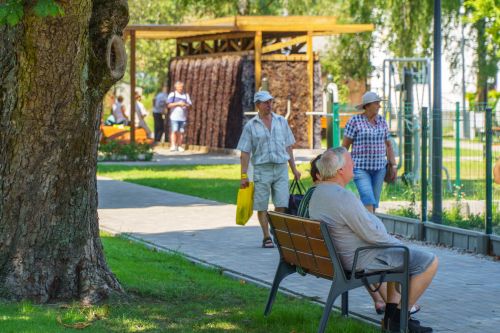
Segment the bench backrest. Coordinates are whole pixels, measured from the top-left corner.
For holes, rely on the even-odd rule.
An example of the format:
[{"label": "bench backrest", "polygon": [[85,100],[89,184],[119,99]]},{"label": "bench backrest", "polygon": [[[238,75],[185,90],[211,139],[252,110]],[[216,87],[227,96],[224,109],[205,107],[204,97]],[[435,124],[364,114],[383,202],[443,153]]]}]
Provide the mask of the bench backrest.
[{"label": "bench backrest", "polygon": [[288,263],[302,268],[306,273],[329,279],[333,279],[334,272],[332,260],[326,243],[321,230],[321,223],[317,221],[275,212],[269,212],[268,214],[272,232],[273,232],[282,259]]}]

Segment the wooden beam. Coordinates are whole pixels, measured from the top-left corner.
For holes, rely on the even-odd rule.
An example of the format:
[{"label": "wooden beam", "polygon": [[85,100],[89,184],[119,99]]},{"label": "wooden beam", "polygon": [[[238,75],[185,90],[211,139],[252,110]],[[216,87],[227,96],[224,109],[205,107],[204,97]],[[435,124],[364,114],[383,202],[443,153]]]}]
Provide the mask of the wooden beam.
[{"label": "wooden beam", "polygon": [[344,24],[340,25],[337,25],[331,29],[327,29],[322,31],[314,31],[313,34],[315,36],[320,36],[333,35],[347,33],[352,33],[369,32],[374,30],[375,28],[376,27],[372,24]]},{"label": "wooden beam", "polygon": [[308,61],[307,55],[303,54],[292,54],[288,55],[282,54],[268,54],[266,55],[262,55],[261,60],[264,61]]},{"label": "wooden beam", "polygon": [[229,45],[236,51],[240,51],[242,50],[240,45],[238,45],[238,42],[234,40],[229,40]]},{"label": "wooden beam", "polygon": [[[307,35],[307,57],[308,61],[307,64],[307,70],[309,93],[309,112],[314,112],[314,62],[312,32],[309,31]],[[313,147],[313,117],[309,115],[308,120],[308,140],[309,148],[312,149]]]},{"label": "wooden beam", "polygon": [[237,55],[238,56],[249,56],[251,60],[253,55],[254,51],[237,51],[235,52],[214,53],[197,54],[189,55],[188,55],[172,58],[173,59],[188,59],[186,58],[193,59],[202,59],[214,57],[233,56]]},{"label": "wooden beam", "polygon": [[[293,29],[299,28],[306,32],[311,23],[325,25],[335,25],[337,20],[336,16],[295,16],[236,16],[235,21],[235,25],[239,28],[242,26],[267,26],[265,25],[274,26],[289,26]],[[261,30],[267,30],[266,28]],[[229,22],[224,22],[227,24]]]},{"label": "wooden beam", "polygon": [[173,25],[151,24],[139,24],[135,25],[129,25],[125,27],[124,32],[135,31],[137,36],[138,32],[152,31],[161,32],[175,32],[173,31],[184,32],[189,31],[196,32],[200,32],[218,30],[233,30],[237,28],[234,24],[212,25],[208,25],[204,26],[192,24],[180,25]]},{"label": "wooden beam", "polygon": [[254,90],[258,91],[260,87],[261,83],[261,66],[262,44],[262,31],[257,31],[255,34],[254,40],[255,50],[254,56],[255,78],[255,85],[256,89]]},{"label": "wooden beam", "polygon": [[201,43],[203,44],[205,52],[206,51],[208,51],[208,53],[212,53],[213,55],[214,51],[213,47],[210,46],[207,41],[202,41]]},{"label": "wooden beam", "polygon": [[228,47],[228,41],[226,40],[220,40],[219,51],[220,52],[221,52],[225,51]]},{"label": "wooden beam", "polygon": [[[197,40],[199,40],[201,36],[207,35],[211,35],[231,32],[232,30],[227,29],[216,29],[218,30],[201,31],[195,32],[191,31],[136,31],[136,39],[147,39],[162,40],[190,37],[196,36]],[[128,38],[128,32],[123,35]]]},{"label": "wooden beam", "polygon": [[307,36],[300,36],[287,41],[281,42],[263,47],[262,49],[262,53],[269,53],[274,51],[279,50],[285,47],[292,46],[296,44],[302,43],[307,41]]},{"label": "wooden beam", "polygon": [[136,82],[136,40],[135,31],[131,33],[130,37],[130,117],[129,121],[130,129],[130,143],[135,143],[135,122],[136,102],[135,98]]},{"label": "wooden beam", "polygon": [[304,43],[300,43],[292,46],[291,51],[292,54],[296,53],[300,53],[298,52],[306,45],[305,41]]},{"label": "wooden beam", "polygon": [[252,50],[254,47],[254,40],[252,39],[245,39],[247,43],[247,44],[244,49],[247,50]]},{"label": "wooden beam", "polygon": [[228,16],[230,17],[225,17],[213,19],[200,20],[198,21],[185,23],[180,25],[195,26],[205,26],[209,25],[209,26],[230,25],[235,25],[237,17],[235,16]]},{"label": "wooden beam", "polygon": [[188,37],[182,38],[178,38],[183,42],[201,41],[206,40],[222,40],[227,39],[248,38],[252,38],[252,40],[254,36],[254,32],[231,32],[229,33],[224,33],[214,34],[199,36]]}]

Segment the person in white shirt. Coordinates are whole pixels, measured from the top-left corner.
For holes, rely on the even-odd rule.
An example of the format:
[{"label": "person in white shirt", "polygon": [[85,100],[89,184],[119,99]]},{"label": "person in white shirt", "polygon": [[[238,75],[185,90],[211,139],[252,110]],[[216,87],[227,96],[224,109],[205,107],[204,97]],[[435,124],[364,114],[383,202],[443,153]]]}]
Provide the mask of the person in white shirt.
[{"label": "person in white shirt", "polygon": [[182,145],[185,129],[187,117],[187,111],[192,107],[192,103],[188,94],[184,92],[184,86],[183,82],[178,81],[174,84],[175,90],[168,95],[167,102],[167,106],[170,110],[171,139],[170,144],[171,142],[170,151],[184,151]]},{"label": "person in white shirt", "polygon": [[123,96],[118,96],[117,100],[113,105],[113,107],[112,112],[115,120],[115,124],[120,124],[127,125],[128,123],[128,119],[125,112],[125,107],[123,104],[123,100],[124,100]]},{"label": "person in white shirt", "polygon": [[137,127],[139,127],[143,128],[146,132],[148,138],[152,138],[152,133],[150,129],[146,123],[144,119],[148,116],[148,112],[141,101],[142,97],[136,90],[135,95],[136,102],[135,123]]}]

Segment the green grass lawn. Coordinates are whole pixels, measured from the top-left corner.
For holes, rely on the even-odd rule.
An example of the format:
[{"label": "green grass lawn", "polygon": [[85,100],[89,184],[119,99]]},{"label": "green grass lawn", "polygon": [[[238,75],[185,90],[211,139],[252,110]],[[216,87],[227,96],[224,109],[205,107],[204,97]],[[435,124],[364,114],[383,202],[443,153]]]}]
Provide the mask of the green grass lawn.
[{"label": "green grass lawn", "polygon": [[[162,253],[119,237],[113,237],[103,233],[102,238],[108,263],[126,291],[126,296],[116,296],[97,306],[85,307],[77,303],[44,305],[36,305],[28,302],[14,303],[0,301],[0,333],[77,332],[211,332],[260,332],[286,333],[313,332],[317,330],[322,311],[322,307],[303,300],[279,295],[274,305],[271,315],[267,318],[262,315],[269,290],[223,276],[218,270],[205,268],[189,262],[180,256]],[[345,332],[349,333],[368,332],[379,332],[376,328],[354,320],[341,318],[335,313],[330,319],[327,332]],[[75,329],[87,325],[85,329]]]},{"label": "green grass lawn", "polygon": [[[194,196],[226,203],[236,204],[236,199],[240,181],[240,165],[196,165],[140,166],[102,165],[98,165],[98,175],[109,177],[115,179]],[[312,183],[309,175],[309,164],[302,164],[297,166],[302,174],[303,182],[307,189]]]},{"label": "green grass lawn", "polygon": [[[107,165],[99,164],[98,169],[98,175],[109,177],[115,179],[194,196],[226,203],[235,204],[239,183],[240,165],[191,165],[145,166]],[[398,201],[411,199],[411,192],[401,180],[394,185],[384,186],[381,196],[381,201]],[[464,171],[462,179],[463,189],[467,199],[484,199],[484,190],[485,184],[484,180],[471,180]],[[309,173],[309,164],[305,163],[298,166],[302,174],[302,182],[307,189],[312,183]],[[347,187],[353,192],[358,193],[352,181]],[[444,199],[454,198],[453,193],[444,192]],[[494,196],[500,195],[500,187],[495,187]],[[447,183],[443,182],[444,189]]]}]

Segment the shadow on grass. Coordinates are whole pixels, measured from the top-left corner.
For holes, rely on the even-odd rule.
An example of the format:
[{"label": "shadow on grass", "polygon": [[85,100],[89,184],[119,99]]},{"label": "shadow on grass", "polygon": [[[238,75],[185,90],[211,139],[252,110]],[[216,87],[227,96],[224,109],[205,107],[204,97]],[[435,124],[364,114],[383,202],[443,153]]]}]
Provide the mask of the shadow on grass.
[{"label": "shadow on grass", "polygon": [[[33,305],[29,303],[0,303],[0,332],[7,332],[196,332],[248,332],[252,333],[269,332],[283,333],[298,332],[312,332],[317,330],[322,308],[305,301],[279,295],[271,316],[267,318],[262,314],[268,291],[264,289],[222,276],[218,270],[203,268],[190,262],[178,255],[170,255],[151,250],[124,239],[104,235],[102,238],[108,263],[127,292],[126,296],[115,296],[102,304],[90,307],[83,307],[78,304],[58,305]],[[377,332],[374,328],[355,321],[342,319],[335,314],[331,319],[327,332]],[[78,330],[67,327],[58,322],[58,316],[62,323],[71,326],[79,322],[87,322],[90,326],[82,330]]]}]

